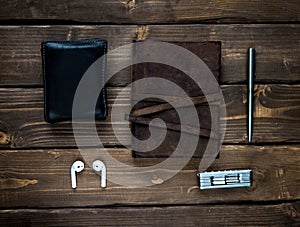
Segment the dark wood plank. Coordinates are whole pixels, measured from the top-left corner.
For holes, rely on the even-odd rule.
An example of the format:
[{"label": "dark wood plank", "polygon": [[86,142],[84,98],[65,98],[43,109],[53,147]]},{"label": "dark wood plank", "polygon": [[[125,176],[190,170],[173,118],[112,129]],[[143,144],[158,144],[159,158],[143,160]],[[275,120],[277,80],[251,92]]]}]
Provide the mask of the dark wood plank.
[{"label": "dark wood plank", "polygon": [[6,226],[64,226],[67,222],[69,226],[139,226],[137,225],[149,226],[215,226],[219,225],[224,226],[257,226],[261,225],[268,226],[290,226],[299,224],[299,212],[300,204],[298,202],[275,205],[223,205],[215,206],[211,205],[199,206],[185,206],[163,207],[130,207],[124,208],[120,207],[114,208],[99,208],[77,209],[45,209],[47,210],[31,209],[5,210],[0,211],[0,222]]},{"label": "dark wood plank", "polygon": [[[161,26],[163,25],[142,27],[130,26],[0,26],[0,86],[42,86],[40,47],[41,40],[66,39],[80,39],[96,37],[104,38],[108,40],[110,50],[123,45],[130,43],[135,39],[143,39],[147,38],[157,40],[192,41],[222,41],[222,55],[221,64],[222,70],[221,81],[223,84],[228,83],[236,83],[245,82],[247,77],[247,50],[250,46],[256,48],[257,54],[257,71],[256,82],[264,83],[267,82],[274,82],[295,83],[300,81],[300,65],[299,61],[300,45],[300,25],[296,24],[286,25],[263,24],[259,25],[177,25]],[[125,70],[114,77],[110,84],[113,86],[122,86],[131,82],[130,70]],[[120,59],[128,57],[128,53],[120,53],[116,58]]]},{"label": "dark wood plank", "polygon": [[[0,91],[0,147],[20,148],[41,147],[70,147],[75,145],[71,123],[67,122],[54,124],[48,124],[44,121],[43,112],[43,89],[32,89],[2,88]],[[253,141],[262,143],[269,142],[299,142],[300,126],[299,128],[300,116],[300,85],[259,85],[255,87],[254,134]],[[246,86],[236,85],[224,85],[222,88],[226,104],[227,114],[227,126],[226,130],[225,143],[245,143],[247,139],[247,90]],[[120,142],[116,140],[111,124],[115,125],[121,134],[124,144],[129,145],[131,140],[130,136],[124,132],[125,125],[118,122],[111,122],[110,117],[105,121],[101,121],[97,122],[98,132],[103,143],[111,146],[120,145]],[[109,115],[116,97],[122,88],[110,88],[108,91]],[[120,103],[116,105],[117,109],[123,105],[129,105],[130,89],[128,92],[121,97]],[[89,130],[84,131],[88,143]]]},{"label": "dark wood plank", "polygon": [[[6,85],[13,86],[41,86],[43,83],[42,77],[41,46],[41,42],[44,40],[70,40],[77,39],[100,38],[106,39],[108,42],[108,50],[111,50],[123,45],[131,43],[134,38],[135,40],[136,26],[1,26],[0,29],[0,86]],[[119,72],[108,84],[116,86],[127,84],[130,73],[130,69]],[[126,57],[127,53],[120,53],[121,57]],[[120,58],[119,54],[116,58]]]},{"label": "dark wood plank", "polygon": [[[107,189],[100,189],[99,177],[88,165],[83,172],[77,175],[78,186],[76,190],[72,190],[70,186],[70,167],[75,160],[82,159],[78,150],[74,149],[28,150],[0,150],[0,186],[0,206],[4,208],[23,207],[75,207],[113,205],[117,204],[124,205],[138,205],[145,204],[149,205],[176,204],[194,204],[221,203],[251,201],[280,201],[295,200],[300,198],[299,183],[300,169],[299,164],[300,158],[299,154],[300,150],[300,145],[276,146],[233,146],[229,145],[222,147],[219,157],[208,170],[239,169],[245,169],[249,168],[253,170],[253,186],[245,188],[205,190],[200,191],[196,174],[201,159],[194,159],[174,177],[167,181],[160,178],[160,174],[167,170],[155,170],[152,177],[143,179],[156,185],[149,187],[134,187],[118,185],[108,182]],[[149,166],[162,161],[162,159],[138,159],[132,158],[130,150],[120,149],[108,149],[111,155],[121,162],[134,166]],[[100,157],[106,164],[108,173],[124,176],[126,171],[105,158]],[[90,149],[85,152],[96,152],[100,155],[101,149]]]},{"label": "dark wood plank", "polygon": [[255,0],[243,2],[235,0],[217,1],[219,0],[196,0],[190,1],[186,0],[176,1],[160,1],[156,0],[152,1],[128,0],[102,0],[100,4],[99,1],[91,0],[83,2],[79,0],[69,1],[62,1],[58,0],[48,1],[34,1],[10,0],[6,1],[2,0],[0,4],[6,7],[1,7],[0,14],[0,20],[15,19],[29,20],[36,19],[61,20],[70,20],[84,22],[115,23],[119,24],[126,23],[177,23],[200,22],[244,23],[261,22],[297,22],[300,20],[299,9],[299,1],[295,0],[289,0],[285,1],[277,0],[267,0],[263,1]]},{"label": "dark wood plank", "polygon": [[[300,129],[299,125],[300,107],[299,97],[300,97],[300,85],[285,85],[279,84],[277,85],[256,85],[254,91],[255,95],[254,102],[253,142],[265,143],[276,142],[299,142]],[[238,86],[240,89],[224,91],[227,113],[227,122],[225,142],[239,142],[233,138],[238,134],[244,138],[240,142],[243,142],[247,141],[247,106],[247,89],[243,86]],[[233,101],[235,96],[240,98],[243,104]]]},{"label": "dark wood plank", "polygon": [[[46,123],[44,119],[44,112],[43,89],[0,89],[0,107],[0,146],[9,147],[68,147],[76,145],[74,139],[72,125],[71,121],[53,124]],[[125,133],[122,133],[125,126],[117,122],[111,122],[110,115],[106,121],[97,121],[97,125],[100,138],[104,143],[106,145],[118,145],[119,143],[115,136],[112,127],[112,123],[121,134],[124,144],[130,144],[130,136]],[[108,91],[108,106],[110,111],[116,97],[123,88],[110,88]],[[120,96],[119,102],[116,106],[116,108],[129,104],[130,90],[123,96]],[[85,138],[88,143],[91,132],[89,129],[82,128],[83,135]]]},{"label": "dark wood plank", "polygon": [[157,40],[184,40],[195,41],[199,40],[218,41],[222,41],[221,63],[222,63],[221,83],[232,83],[245,82],[247,78],[247,56],[248,48],[252,47],[256,49],[256,82],[300,82],[300,63],[299,65],[300,42],[299,38],[300,32],[300,26],[296,25],[237,25],[220,25],[212,26],[194,25],[154,26],[149,26],[147,38]]},{"label": "dark wood plank", "polygon": [[[296,86],[274,85],[273,86],[257,85],[254,90],[255,94],[254,117],[254,132],[259,131],[255,136],[255,141],[259,142],[263,142],[265,141],[269,142],[278,137],[278,133],[285,131],[289,131],[290,135],[294,134],[295,136],[281,138],[280,142],[299,142],[297,138],[300,138],[300,86]],[[265,120],[261,120],[262,117]],[[291,125],[287,124],[291,123]]]}]

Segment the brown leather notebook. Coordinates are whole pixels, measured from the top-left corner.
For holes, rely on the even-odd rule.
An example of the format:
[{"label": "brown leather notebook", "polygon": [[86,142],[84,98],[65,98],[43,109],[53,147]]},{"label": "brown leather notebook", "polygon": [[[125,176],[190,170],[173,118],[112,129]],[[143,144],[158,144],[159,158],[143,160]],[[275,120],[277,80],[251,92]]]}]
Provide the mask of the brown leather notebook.
[{"label": "brown leather notebook", "polygon": [[[133,150],[133,157],[166,157],[170,156],[177,146],[180,138],[180,133],[189,133],[189,136],[195,136],[199,137],[199,141],[193,157],[202,157],[207,145],[210,136],[211,122],[210,109],[200,88],[191,78],[181,71],[170,66],[156,63],[141,63],[133,66],[133,81],[145,78],[156,77],[166,79],[180,86],[191,98],[195,104],[198,115],[201,128],[200,134],[193,134],[193,133],[189,126],[180,125],[180,120],[176,111],[173,107],[161,99],[155,98],[146,98],[135,105],[130,114],[129,118],[133,135],[140,140],[144,140],[148,139],[150,135],[149,127],[149,122],[155,118],[159,118],[163,120],[167,128],[167,133],[163,142],[154,150],[146,152],[141,148],[140,150]],[[187,49],[199,57],[209,68],[215,77],[218,82],[220,78],[221,46],[221,42],[169,42],[169,43],[178,45]],[[218,112],[218,105],[214,106],[211,106],[212,111]],[[184,106],[181,108],[192,108],[189,106]],[[132,92],[142,92],[133,89]],[[219,149],[217,143],[215,149]],[[158,129],[161,126],[157,125]],[[214,127],[219,128],[219,126]]]}]

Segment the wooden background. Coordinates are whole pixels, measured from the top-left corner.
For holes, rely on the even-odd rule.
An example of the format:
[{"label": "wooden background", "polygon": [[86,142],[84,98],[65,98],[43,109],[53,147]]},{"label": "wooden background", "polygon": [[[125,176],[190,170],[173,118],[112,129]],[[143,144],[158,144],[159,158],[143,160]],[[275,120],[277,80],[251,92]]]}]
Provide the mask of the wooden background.
[{"label": "wooden background", "polygon": [[[249,1],[227,0],[171,0],[165,1],[149,0],[75,0],[71,1],[63,0],[42,1],[32,0],[0,0],[0,225],[49,226],[131,225],[182,226],[250,225],[283,226],[299,225],[300,199],[300,155],[300,7],[300,0],[253,0]],[[78,177],[78,190],[70,189],[70,167],[74,160],[82,158],[75,144],[70,123],[46,124],[43,118],[43,97],[40,46],[42,40],[68,39],[82,39],[100,37],[108,40],[110,50],[138,39],[206,41],[222,41],[222,84],[227,110],[227,132],[219,157],[209,169],[213,170],[251,168],[254,172],[252,188],[245,188],[199,191],[196,174],[199,159],[193,159],[182,171],[169,181],[161,182],[154,172],[152,181],[158,185],[145,188],[133,188],[108,183],[108,189],[99,189],[99,177],[88,167]],[[151,165],[160,159],[133,159],[129,150],[123,148],[114,136],[111,125],[116,125],[122,134],[124,125],[108,121],[98,123],[100,137],[113,156],[125,163],[137,166]],[[257,69],[254,108],[254,144],[247,144],[247,51],[248,47],[255,47],[257,54]],[[108,96],[109,108],[122,87],[130,83],[130,70],[123,70],[109,82]],[[128,104],[130,90],[123,98],[124,104]],[[130,144],[130,136],[123,133],[123,140]],[[121,53],[115,58],[127,58],[126,53]],[[115,168],[108,164],[110,172]]]}]

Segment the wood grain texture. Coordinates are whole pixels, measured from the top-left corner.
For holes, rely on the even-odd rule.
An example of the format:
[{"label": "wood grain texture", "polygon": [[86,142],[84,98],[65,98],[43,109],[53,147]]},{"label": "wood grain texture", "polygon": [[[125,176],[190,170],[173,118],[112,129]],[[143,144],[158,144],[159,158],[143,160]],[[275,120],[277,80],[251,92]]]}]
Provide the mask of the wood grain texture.
[{"label": "wood grain texture", "polygon": [[88,0],[84,2],[79,0],[69,1],[64,0],[42,1],[2,0],[0,4],[7,7],[2,7],[0,11],[1,20],[13,19],[32,20],[36,19],[61,20],[68,20],[84,22],[115,23],[119,24],[126,23],[140,24],[145,23],[180,23],[203,22],[242,23],[265,22],[297,22],[300,20],[299,9],[299,1],[295,0],[289,0],[285,1],[277,0],[267,0],[263,1],[255,0],[248,1],[226,0],[218,1],[220,0],[196,0],[190,1],[186,0],[176,1],[163,1],[155,0],[151,1],[137,0],[102,0],[101,2],[94,0]]},{"label": "wood grain texture", "polygon": [[[83,158],[77,149],[19,150],[0,150],[0,172],[2,181],[0,193],[0,204],[1,208],[25,207],[77,207],[111,205],[134,205],[191,204],[204,204],[252,201],[266,201],[295,200],[300,198],[299,183],[300,169],[299,164],[300,158],[299,154],[300,150],[300,145],[274,146],[229,146],[222,146],[219,157],[208,170],[243,169],[249,168],[253,170],[253,186],[246,188],[204,190],[200,192],[196,174],[200,163],[200,159],[192,159],[187,166],[171,179],[164,181],[163,175],[164,171],[176,171],[163,168],[148,172],[143,179],[135,177],[134,173],[120,168],[119,164],[115,165],[106,157],[101,155],[102,149],[86,149],[83,154],[96,155],[106,164],[108,173],[113,175],[120,180],[129,174],[132,178],[131,183],[142,182],[155,184],[150,187],[141,187],[123,186],[108,181],[107,189],[101,189],[99,176],[86,164],[85,170],[77,175],[78,186],[76,190],[71,189],[70,176],[70,167],[74,161]],[[108,149],[109,154],[121,162],[135,167],[149,166],[159,163],[163,159],[138,159],[132,158],[130,150],[122,149]],[[143,174],[143,169],[138,172]],[[35,182],[29,185],[28,182]]]},{"label": "wood grain texture", "polygon": [[300,26],[296,25],[237,25],[233,25],[210,25],[212,26],[194,25],[154,26],[149,26],[148,38],[156,40],[179,40],[186,39],[190,41],[204,40],[211,41],[222,41],[221,77],[221,83],[235,83],[246,82],[247,78],[247,54],[249,46],[256,49],[256,74],[255,79],[256,83],[273,82],[300,82],[300,73],[299,54],[300,42],[299,38],[300,32]]},{"label": "wood grain texture", "polygon": [[[300,85],[300,46],[300,0],[254,0],[248,1],[226,0],[174,0],[170,1],[124,0],[89,0],[83,1],[47,0],[0,0],[0,78],[0,226],[109,226],[116,225],[135,226],[139,225],[152,226],[296,226],[300,225],[299,213],[300,151]],[[107,39],[111,50],[135,40],[206,41],[220,41],[222,45],[221,82],[227,109],[227,128],[225,141],[218,158],[208,170],[253,169],[253,185],[248,188],[223,189],[200,191],[196,175],[200,160],[194,158],[172,179],[165,181],[164,173],[175,170],[158,169],[149,173],[141,170],[146,177],[140,180],[133,176],[131,184],[140,181],[155,184],[151,187],[132,187],[108,182],[107,189],[101,189],[99,177],[87,164],[85,170],[78,175],[78,188],[74,191],[70,186],[70,166],[76,160],[84,160],[82,155],[76,147],[70,121],[53,125],[45,123],[43,116],[43,88],[40,43],[44,40],[76,40],[97,37]],[[112,128],[112,124],[119,134],[123,144],[130,144],[132,138],[126,133],[124,123],[112,121],[110,117],[107,121],[97,122],[98,134],[112,156],[123,163],[137,167],[154,165],[164,160],[159,158],[133,158],[130,150],[121,147]],[[247,90],[245,85],[247,76],[247,50],[250,46],[256,49],[256,80],[254,107],[254,141],[261,144],[242,145],[237,143],[247,143]],[[123,87],[131,82],[131,70],[128,66],[109,81],[108,98],[110,112],[116,97]],[[107,165],[109,173],[123,179],[129,172],[102,156],[104,149],[90,147],[86,152],[96,153]],[[119,110],[128,105],[131,92],[127,89],[114,107]],[[90,145],[90,129],[83,126],[81,131],[86,143]],[[112,57],[117,60],[129,59],[131,53],[124,51]]]},{"label": "wood grain texture", "polygon": [[[108,40],[108,50],[111,50],[123,45],[131,43],[134,38],[135,40],[136,26],[61,26],[1,26],[0,29],[0,86],[7,85],[16,87],[21,86],[40,86],[43,84],[42,73],[41,42],[47,40],[66,40],[96,38],[102,38]],[[120,71],[108,84],[116,86],[127,84],[130,73],[130,69]],[[127,57],[127,53],[121,53],[115,56],[116,59]]]},{"label": "wood grain texture", "polygon": [[[46,123],[44,119],[44,112],[43,89],[1,89],[0,101],[0,146],[9,147],[64,147],[76,146],[73,133],[72,125],[71,121],[52,124]],[[99,134],[101,140],[103,140],[105,145],[118,145],[119,143],[114,134],[112,127],[112,124],[119,133],[124,144],[130,144],[130,136],[124,132],[125,125],[118,122],[111,122],[110,114],[106,121],[96,121]],[[108,91],[108,106],[110,111],[115,100],[122,88],[110,88]],[[130,91],[129,90],[118,97],[118,104],[114,106],[118,109],[121,109],[123,105],[129,106]],[[82,136],[86,138],[86,142],[89,143],[89,137],[92,133],[90,129],[83,126],[81,127]]]},{"label": "wood grain texture", "polygon": [[[2,88],[0,91],[0,147],[20,148],[41,147],[70,147],[75,146],[71,122],[66,122],[54,124],[49,124],[44,121],[43,112],[43,90],[39,88],[35,89],[9,88]],[[300,116],[300,85],[258,85],[255,89],[254,128],[254,134],[253,141],[262,143],[269,142],[299,142],[300,126],[299,128]],[[238,85],[223,85],[222,89],[226,105],[227,113],[227,124],[224,143],[245,143],[247,140],[247,90],[246,86]],[[103,143],[107,146],[111,146],[120,145],[112,129],[112,124],[118,131],[124,145],[129,145],[131,140],[130,135],[124,130],[126,126],[124,123],[116,122],[111,122],[110,114],[112,106],[122,88],[108,88],[109,118],[105,121],[97,121],[98,133]],[[130,103],[130,90],[128,90],[119,97],[118,102],[115,106],[119,110]],[[86,142],[89,143],[89,135],[91,134],[88,128],[82,128],[82,133],[86,138]],[[220,126],[224,129],[224,124]]]},{"label": "wood grain texture", "polygon": [[[103,38],[108,40],[110,50],[123,45],[131,43],[134,39],[143,39],[147,38],[157,40],[192,41],[222,41],[221,78],[221,83],[245,83],[247,76],[247,49],[250,47],[256,48],[257,55],[256,58],[257,62],[256,79],[256,83],[274,82],[293,83],[300,82],[300,42],[299,38],[300,34],[300,25],[296,24],[281,25],[267,24],[256,25],[154,25],[142,27],[132,26],[29,26],[0,26],[0,86],[42,86],[42,76],[40,50],[40,44],[42,40],[56,40],[81,39],[97,37]],[[128,69],[119,73],[108,83],[112,86],[123,86],[131,82],[130,70]],[[114,57],[117,59],[127,59],[129,53],[123,52]]]},{"label": "wood grain texture", "polygon": [[69,226],[127,226],[136,226],[140,225],[147,226],[215,226],[219,225],[226,226],[280,226],[290,226],[300,224],[299,215],[300,204],[298,202],[275,205],[229,205],[211,206],[207,205],[203,206],[185,206],[163,207],[133,207],[125,208],[121,207],[115,208],[98,208],[76,209],[46,209],[44,210],[30,209],[4,210],[0,211],[0,222],[4,226],[64,226],[67,222]]}]

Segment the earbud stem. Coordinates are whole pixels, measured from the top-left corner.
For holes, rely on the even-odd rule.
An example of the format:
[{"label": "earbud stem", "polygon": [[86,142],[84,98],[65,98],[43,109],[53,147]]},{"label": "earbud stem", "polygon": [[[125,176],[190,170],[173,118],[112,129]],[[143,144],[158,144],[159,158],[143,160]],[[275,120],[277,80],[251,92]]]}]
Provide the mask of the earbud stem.
[{"label": "earbud stem", "polygon": [[101,186],[102,188],[106,188],[106,168],[103,164],[103,167],[101,171]]},{"label": "earbud stem", "polygon": [[72,168],[71,169],[71,180],[72,188],[75,189],[77,187],[76,176],[75,170]]}]

